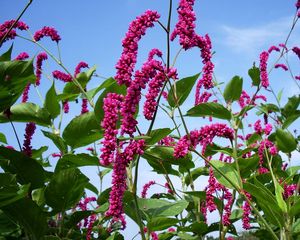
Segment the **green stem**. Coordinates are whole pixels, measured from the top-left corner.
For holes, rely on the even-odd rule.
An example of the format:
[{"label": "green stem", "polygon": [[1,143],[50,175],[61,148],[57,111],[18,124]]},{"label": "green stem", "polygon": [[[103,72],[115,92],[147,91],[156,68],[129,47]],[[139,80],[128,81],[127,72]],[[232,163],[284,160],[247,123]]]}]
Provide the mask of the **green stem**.
[{"label": "green stem", "polygon": [[5,39],[12,30],[16,25],[17,23],[26,11],[31,4],[32,4],[33,0],[29,0],[29,1],[22,11],[19,15],[15,20],[11,27],[9,29],[5,34],[0,41],[0,46],[1,46]]},{"label": "green stem", "polygon": [[13,129],[15,136],[17,140],[18,144],[19,147],[21,152],[22,152],[22,148],[20,142],[20,141],[15,128],[13,123],[9,118],[9,121]]}]

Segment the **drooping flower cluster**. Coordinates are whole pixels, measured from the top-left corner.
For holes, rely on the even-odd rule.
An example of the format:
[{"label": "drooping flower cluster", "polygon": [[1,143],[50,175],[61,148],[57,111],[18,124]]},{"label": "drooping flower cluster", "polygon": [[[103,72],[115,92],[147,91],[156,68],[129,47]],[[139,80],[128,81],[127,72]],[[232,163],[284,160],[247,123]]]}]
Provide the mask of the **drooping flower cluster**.
[{"label": "drooping flower cluster", "polygon": [[118,114],[120,110],[122,101],[123,101],[123,96],[115,93],[109,93],[103,101],[103,105],[104,115],[103,121],[101,122],[101,126],[104,130],[104,140],[101,142],[103,146],[101,149],[100,162],[103,165],[108,165],[113,162],[114,157],[114,153],[117,145],[117,141],[116,136],[118,132],[117,127]]},{"label": "drooping flower cluster", "polygon": [[22,150],[27,156],[31,157],[32,153],[32,148],[31,143],[32,137],[34,133],[36,128],[36,124],[32,122],[30,122],[26,124],[25,132],[24,136],[24,140]]},{"label": "drooping flower cluster", "polygon": [[126,169],[127,165],[131,162],[136,154],[143,154],[143,149],[145,142],[143,139],[136,141],[134,140],[129,143],[122,152],[117,150],[116,156],[113,163],[112,184],[112,189],[110,193],[109,201],[110,205],[108,211],[106,212],[106,216],[110,216],[114,218],[112,218],[112,222],[120,222],[125,229],[126,224],[123,213],[123,196],[125,191],[127,187],[126,182],[126,176],[127,178]]},{"label": "drooping flower cluster", "polygon": [[22,98],[21,102],[24,103],[28,101],[30,86],[32,84],[28,83],[25,88],[22,94]]},{"label": "drooping flower cluster", "polygon": [[222,221],[223,225],[227,226],[230,225],[231,207],[233,203],[233,199],[232,194],[226,187],[217,182],[213,173],[212,167],[211,169],[210,167],[209,174],[208,185],[205,189],[206,193],[206,201],[204,207],[201,209],[202,213],[206,216],[207,209],[210,212],[216,211],[217,207],[214,201],[214,195],[212,195],[218,192],[218,191],[222,191],[223,193],[222,200],[226,200],[226,204],[224,206],[224,212],[222,217]]},{"label": "drooping flower cluster", "polygon": [[64,113],[69,113],[69,105],[68,101],[63,101],[63,109]]},{"label": "drooping flower cluster", "polygon": [[29,58],[29,57],[28,53],[24,52],[22,52],[14,59],[17,61],[21,61]]},{"label": "drooping flower cluster", "polygon": [[71,82],[72,80],[72,76],[69,74],[64,73],[58,70],[56,70],[52,72],[53,79],[54,78],[58,80],[60,80],[64,82]]},{"label": "drooping flower cluster", "polygon": [[280,52],[280,49],[276,46],[272,45],[274,46],[271,46],[268,50],[268,52],[269,54],[273,52],[273,51]]},{"label": "drooping flower cluster", "polygon": [[[242,207],[243,212],[242,219],[242,225],[245,230],[247,230],[251,228],[250,221],[250,217],[249,217],[251,213],[251,208],[250,204],[246,201],[244,201],[244,203]],[[244,192],[246,197],[251,201],[252,199],[251,195],[247,192]]]},{"label": "drooping flower cluster", "polygon": [[[24,22],[20,21],[19,21],[15,24],[15,21],[16,20],[9,20],[0,25],[0,40],[4,39],[3,40],[2,43],[6,42],[8,40],[13,39],[17,36],[16,29],[22,30],[26,30],[29,28]],[[10,32],[9,33],[9,29],[14,25],[14,23],[15,25]],[[5,39],[2,38],[6,37],[5,38]],[[0,45],[1,47],[1,43]]]},{"label": "drooping flower cluster", "polygon": [[258,149],[259,163],[259,170],[258,170],[260,174],[262,174],[268,172],[268,169],[267,169],[263,167],[264,159],[264,152],[265,154],[268,149],[269,151],[269,153],[273,156],[277,155],[278,151],[276,147],[272,142],[267,139],[263,140],[262,140],[260,144]]},{"label": "drooping flower cluster", "polygon": [[80,62],[79,62],[75,69],[74,73],[74,77],[75,77],[80,73],[82,68],[88,68],[89,67],[87,63],[82,61]]},{"label": "drooping flower cluster", "polygon": [[284,190],[283,197],[286,199],[293,195],[295,191],[297,188],[297,184],[284,184]]},{"label": "drooping flower cluster", "polygon": [[51,27],[44,26],[41,30],[36,31],[33,37],[33,38],[35,41],[39,41],[44,37],[50,37],[52,41],[54,41],[58,43],[61,39],[61,38],[58,33],[57,30]]},{"label": "drooping flower cluster", "polygon": [[40,81],[42,72],[42,62],[47,59],[48,59],[47,53],[43,52],[37,55],[36,66],[36,72],[35,70],[36,76],[36,85],[38,86],[40,85]]},{"label": "drooping flower cluster", "polygon": [[138,42],[145,33],[147,29],[153,26],[154,22],[158,21],[160,16],[156,11],[152,11],[148,10],[145,13],[138,17],[133,21],[131,23],[125,37],[122,42],[123,49],[122,54],[116,65],[117,72],[115,78],[120,85],[124,83],[127,87],[130,86],[131,82],[132,75],[137,59]]},{"label": "drooping flower cluster", "polygon": [[151,186],[155,184],[156,182],[152,180],[150,181],[144,185],[142,190],[141,195],[142,198],[146,198],[147,192]]},{"label": "drooping flower cluster", "polygon": [[298,57],[300,60],[300,48],[295,46],[295,47],[292,48],[292,50]]},{"label": "drooping flower cluster", "polygon": [[274,68],[275,67],[276,68],[280,68],[284,70],[284,71],[288,71],[288,67],[284,64],[275,64]]},{"label": "drooping flower cluster", "polygon": [[219,123],[214,123],[216,124],[207,125],[203,127],[199,130],[195,130],[190,132],[189,136],[186,135],[180,139],[175,147],[174,152],[174,156],[177,158],[183,157],[187,154],[189,147],[193,147],[194,149],[199,143],[202,147],[202,153],[204,153],[207,145],[211,144],[215,136],[231,139],[233,139],[233,130],[230,128],[225,124]]},{"label": "drooping flower cluster", "polygon": [[267,63],[269,55],[269,53],[265,51],[263,51],[260,55],[260,73],[261,83],[264,88],[267,88],[269,86],[269,82],[267,70]]}]

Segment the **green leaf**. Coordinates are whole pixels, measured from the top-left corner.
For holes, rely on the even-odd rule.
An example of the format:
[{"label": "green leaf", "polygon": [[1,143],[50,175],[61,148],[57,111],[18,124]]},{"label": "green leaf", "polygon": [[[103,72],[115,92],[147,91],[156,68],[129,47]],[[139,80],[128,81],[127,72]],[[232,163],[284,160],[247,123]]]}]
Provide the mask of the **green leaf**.
[{"label": "green leaf", "polygon": [[60,151],[64,154],[68,152],[68,147],[64,140],[65,139],[62,139],[59,135],[49,132],[41,130],[45,137],[46,137],[52,140],[52,141]]},{"label": "green leaf", "polygon": [[288,117],[294,113],[298,108],[300,104],[300,95],[296,96],[296,95],[289,98],[288,97],[288,101],[284,107],[283,106],[282,112],[285,117]]},{"label": "green leaf", "polygon": [[11,219],[19,224],[25,231],[28,235],[29,239],[36,240],[42,239],[46,231],[47,227],[46,216],[42,209],[38,207],[36,203],[29,198],[23,198],[15,202],[2,208],[3,212]]},{"label": "green leaf", "polygon": [[292,207],[290,208],[289,215],[291,217],[293,217],[299,214],[300,212],[300,200],[299,197]]},{"label": "green leaf", "polygon": [[[47,110],[43,108],[41,108],[37,105],[33,103],[23,103],[12,106],[10,110],[11,112],[10,119],[11,121],[22,122],[33,122],[39,125],[43,126],[47,126],[51,124],[51,117]],[[9,122],[9,120],[4,113],[0,113],[0,123],[4,123]]]},{"label": "green leaf", "polygon": [[[189,95],[194,85],[200,74],[199,72],[198,74],[188,77],[181,79],[175,82],[175,84],[173,84],[168,94],[168,102],[171,107],[181,106],[187,98]],[[177,102],[174,97],[174,92],[173,92],[176,88],[176,92]]]},{"label": "green leaf", "polygon": [[105,80],[104,81],[101,85],[88,91],[86,92],[88,93],[86,93],[89,99],[93,99],[96,94],[103,89],[108,87],[115,82],[115,79],[111,77]]},{"label": "green leaf", "polygon": [[[126,87],[123,85],[121,86],[114,80],[110,85],[106,87],[104,91],[101,94],[96,102],[94,110],[97,121],[100,123],[104,117],[103,105],[103,101],[107,94],[110,93],[114,93],[126,95]],[[110,80],[109,82],[111,82]]]},{"label": "green leaf", "polygon": [[0,146],[0,164],[2,168],[6,171],[17,175],[18,182],[22,184],[26,184],[31,183],[31,189],[39,188],[44,186],[46,172],[39,163],[35,160],[29,157],[24,154],[17,151]]},{"label": "green leaf", "polygon": [[47,186],[45,190],[45,199],[47,204],[51,207],[57,212],[61,212],[69,209],[78,203],[78,202],[84,193],[84,189],[87,184],[89,179],[85,176],[76,168],[68,168],[70,169],[65,169],[55,173],[54,174],[51,180]]},{"label": "green leaf", "polygon": [[205,167],[199,167],[191,171],[190,175],[186,175],[185,180],[184,178],[184,182],[186,185],[190,185],[191,183],[191,178],[192,176],[192,180],[195,181],[198,177],[203,176],[208,176],[209,174],[208,169]]},{"label": "green leaf", "polygon": [[7,144],[7,140],[5,135],[4,134],[0,132],[0,142]]},{"label": "green leaf", "polygon": [[213,102],[210,102],[206,103],[202,103],[188,110],[186,116],[199,117],[210,116],[221,119],[230,120],[231,118],[231,114],[229,110],[227,109],[222,105],[218,103]]},{"label": "green leaf", "polygon": [[158,231],[166,229],[177,224],[180,221],[175,218],[157,217],[153,217],[155,218],[151,218],[147,225],[147,227],[150,232],[154,231]]},{"label": "green leaf", "polygon": [[293,112],[293,114],[288,116],[284,122],[282,126],[283,129],[286,129],[287,128],[295,121],[300,117],[300,111],[296,110],[294,114]]},{"label": "green leaf", "polygon": [[0,239],[2,240],[6,239],[3,237],[11,237],[11,239],[16,238],[16,239],[20,239],[21,235],[21,231],[19,226],[14,222],[1,210],[0,211]]},{"label": "green leaf", "polygon": [[66,127],[63,132],[63,138],[67,144],[74,148],[85,146],[98,140],[102,138],[102,133],[100,129],[101,129],[99,122],[96,120],[94,112],[88,112],[72,119],[71,121]]},{"label": "green leaf", "polygon": [[0,112],[4,111],[13,105],[18,99],[22,94],[25,88],[28,83],[34,83],[36,78],[33,71],[33,66],[32,61],[7,61],[5,62],[0,62],[0,101],[1,103],[0,108]]},{"label": "green leaf", "polygon": [[54,83],[53,84],[49,90],[48,91],[46,95],[44,104],[44,108],[49,112],[52,119],[56,118],[60,113],[60,107],[59,103],[57,99],[57,95],[55,90]]},{"label": "green leaf", "polygon": [[238,76],[234,76],[231,80],[226,86],[224,92],[224,98],[227,103],[236,101],[237,99],[238,101],[240,97],[242,92],[243,80],[242,78]]},{"label": "green leaf", "polygon": [[63,155],[63,157],[59,159],[55,169],[56,172],[61,170],[62,169],[78,167],[89,166],[99,166],[99,160],[97,157],[88,155],[88,154],[83,153],[75,155],[76,154],[69,154]]},{"label": "green leaf", "polygon": [[259,68],[255,67],[254,65],[252,68],[248,70],[248,75],[251,77],[252,81],[252,85],[255,86],[259,86],[261,81],[260,76],[260,72]]},{"label": "green leaf", "polygon": [[145,212],[149,215],[153,217],[159,217],[174,216],[179,214],[188,206],[188,202],[184,200],[180,200],[176,202],[169,202],[164,200],[158,199],[146,199],[140,198],[139,200],[138,198],[138,203],[140,210]]},{"label": "green leaf", "polygon": [[149,135],[150,139],[147,139],[146,142],[147,145],[153,145],[161,140],[165,137],[169,135],[172,131],[170,128],[163,128],[159,129],[156,129],[151,131]]},{"label": "green leaf", "polygon": [[7,61],[11,61],[11,55],[13,47],[13,43],[8,50],[0,56],[0,62]]},{"label": "green leaf", "polygon": [[287,153],[291,152],[296,149],[297,145],[297,143],[295,139],[291,133],[287,131],[281,129],[277,129],[276,132],[276,142],[279,149],[280,150]]},{"label": "green leaf", "polygon": [[186,156],[182,158],[178,158],[178,159],[174,157],[174,148],[170,147],[168,147],[154,146],[154,147],[145,151],[143,155],[143,158],[150,159],[155,159],[159,161],[160,160],[164,161],[170,164],[178,165],[184,169],[187,170],[195,167],[194,163],[193,163],[191,154],[190,153],[186,155]]},{"label": "green leaf", "polygon": [[274,182],[275,188],[275,195],[278,205],[284,213],[287,213],[287,205],[283,198],[284,189],[281,186],[277,181],[277,179],[275,183]]},{"label": "green leaf", "polygon": [[107,240],[124,240],[124,237],[118,232],[113,233],[109,238],[105,239]]},{"label": "green leaf", "polygon": [[[219,183],[220,183],[225,186],[232,189],[240,189],[242,185],[241,180],[236,170],[233,166],[232,164],[216,160],[211,160],[210,163],[213,168],[214,174]],[[221,172],[231,181],[229,181],[219,172]]]},{"label": "green leaf", "polygon": [[29,191],[30,184],[26,184],[28,185],[23,185],[19,186],[15,185],[8,185],[1,188],[0,197],[0,208],[2,208],[27,196],[27,195]]},{"label": "green leaf", "polygon": [[262,184],[259,181],[255,180],[254,184],[248,182],[243,184],[244,190],[251,194],[252,196],[256,198],[256,202],[262,209],[267,219],[273,224],[277,226],[283,226],[284,224],[284,219],[283,214],[277,203],[277,202],[273,194]]}]

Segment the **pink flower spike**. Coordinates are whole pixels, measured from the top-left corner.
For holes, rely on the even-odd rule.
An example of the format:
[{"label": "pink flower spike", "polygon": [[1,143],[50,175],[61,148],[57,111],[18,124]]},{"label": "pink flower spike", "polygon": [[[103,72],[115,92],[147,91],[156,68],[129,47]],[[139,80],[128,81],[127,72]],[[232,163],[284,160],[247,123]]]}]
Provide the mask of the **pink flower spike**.
[{"label": "pink flower spike", "polygon": [[267,63],[269,55],[269,53],[264,51],[260,55],[260,73],[261,83],[264,88],[267,88],[269,86],[269,82],[267,70]]},{"label": "pink flower spike", "polygon": [[22,52],[14,59],[17,61],[22,61],[29,58],[29,57],[28,53],[24,52]]},{"label": "pink flower spike", "polygon": [[292,50],[298,57],[300,60],[300,48],[295,46],[295,47],[292,48]]},{"label": "pink flower spike", "polygon": [[67,101],[63,101],[63,107],[64,113],[69,113],[69,102]]},{"label": "pink flower spike", "polygon": [[30,85],[32,84],[28,83],[25,88],[22,95],[22,103],[24,103],[28,101],[28,97],[30,88]]},{"label": "pink flower spike", "polygon": [[299,76],[295,76],[295,79],[300,81],[300,74]]},{"label": "pink flower spike", "polygon": [[53,78],[60,80],[64,82],[71,82],[72,80],[72,76],[68,74],[62,72],[58,70],[56,70],[52,72]]},{"label": "pink flower spike", "polygon": [[80,62],[79,62],[75,69],[74,76],[75,77],[80,73],[82,68],[88,68],[89,67],[87,63],[82,61]]},{"label": "pink flower spike", "polygon": [[36,66],[36,85],[38,86],[40,85],[40,81],[42,72],[42,62],[47,59],[48,59],[47,53],[43,52],[37,55]]},{"label": "pink flower spike", "polygon": [[276,65],[273,67],[277,68],[281,68],[286,71],[288,71],[288,67],[286,65],[282,64],[275,64]]},{"label": "pink flower spike", "polygon": [[36,127],[35,123],[29,122],[31,123],[27,123],[26,126],[25,130],[23,147],[22,149],[25,154],[30,157],[31,157],[32,153],[32,148],[31,143],[32,137],[35,131]]},{"label": "pink flower spike", "polygon": [[295,5],[298,10],[300,7],[300,0],[297,0],[297,1]]},{"label": "pink flower spike", "polygon": [[40,30],[36,32],[35,33],[33,37],[34,40],[37,41],[41,40],[42,38],[46,36],[51,38],[52,41],[56,41],[58,43],[61,39],[61,38],[58,34],[57,30],[53,29],[55,28],[44,26],[46,27],[44,27]]},{"label": "pink flower spike", "polygon": [[143,191],[142,189],[141,196],[142,198],[146,198],[147,192],[150,187],[155,184],[155,181],[152,180],[150,181],[143,186]]},{"label": "pink flower spike", "polygon": [[280,52],[280,49],[276,46],[271,46],[268,50],[268,52],[269,54],[273,52],[273,51]]}]

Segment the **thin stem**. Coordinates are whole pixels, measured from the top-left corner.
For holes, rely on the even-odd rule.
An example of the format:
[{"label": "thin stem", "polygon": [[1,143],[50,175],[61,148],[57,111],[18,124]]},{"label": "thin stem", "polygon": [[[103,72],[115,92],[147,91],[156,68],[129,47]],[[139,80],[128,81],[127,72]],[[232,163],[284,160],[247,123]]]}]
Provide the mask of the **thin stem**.
[{"label": "thin stem", "polygon": [[16,138],[18,143],[18,145],[20,149],[20,151],[22,151],[22,147],[21,146],[20,141],[15,128],[13,123],[9,118],[9,122],[10,122],[14,132]]},{"label": "thin stem", "polygon": [[26,11],[31,4],[32,4],[33,0],[29,0],[29,1],[22,11],[19,15],[15,20],[11,27],[9,29],[5,34],[0,41],[0,46],[1,46],[5,39],[12,30],[16,25],[17,23]]}]

